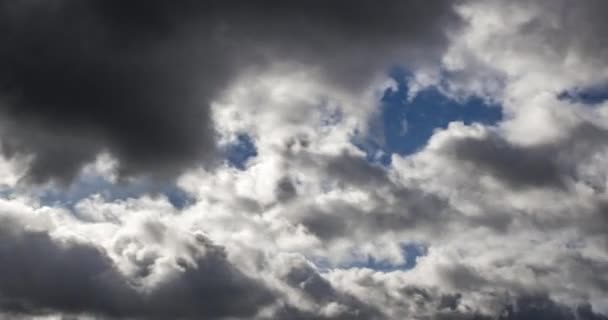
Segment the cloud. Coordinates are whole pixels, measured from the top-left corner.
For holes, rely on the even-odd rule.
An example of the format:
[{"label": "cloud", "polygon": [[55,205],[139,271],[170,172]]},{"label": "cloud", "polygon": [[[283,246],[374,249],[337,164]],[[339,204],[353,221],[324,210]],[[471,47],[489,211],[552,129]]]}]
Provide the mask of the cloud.
[{"label": "cloud", "polygon": [[[544,294],[533,294],[505,295],[497,292],[489,294],[485,292],[485,299],[473,303],[465,298],[464,294],[457,291],[450,291],[444,287],[415,285],[404,283],[402,273],[396,272],[382,274],[368,269],[353,271],[336,271],[332,273],[331,280],[337,287],[358,297],[366,297],[369,305],[380,305],[384,306],[385,317],[390,319],[408,317],[419,319],[474,319],[478,320],[495,319],[508,320],[547,319],[603,319],[607,317],[596,311],[589,304],[571,305],[561,303]],[[487,306],[493,311],[488,311]]]},{"label": "cloud", "polygon": [[32,182],[45,182],[49,180],[70,181],[87,162],[92,162],[98,153],[106,151],[118,158],[122,175],[148,174],[163,177],[171,176],[185,169],[198,166],[202,161],[213,162],[216,142],[209,106],[235,77],[247,70],[285,61],[321,70],[325,77],[345,88],[366,87],[370,79],[398,61],[428,61],[429,52],[439,53],[446,43],[444,31],[458,22],[449,1],[440,1],[430,4],[419,1],[403,3],[392,1],[370,4],[341,1],[328,5],[319,1],[299,1],[287,4],[280,1],[265,1],[256,5],[246,1],[202,3],[188,0],[173,4],[153,0],[144,5],[119,1],[92,1],[85,3],[63,0],[52,4],[31,1],[3,2],[0,7],[2,22],[0,33],[6,41],[0,54],[2,104],[3,150],[5,155],[25,154],[31,156],[28,177]]},{"label": "cloud", "polygon": [[[137,297],[120,276],[113,266],[111,260],[97,247],[68,243],[63,245],[52,240],[47,233],[21,230],[14,222],[4,219],[1,234],[3,244],[0,253],[3,263],[1,281],[2,310],[20,313],[42,313],[46,308],[70,312],[102,312],[114,315],[128,308]],[[83,292],[93,293],[93,295],[82,295]]]},{"label": "cloud", "polygon": [[[0,51],[2,153],[13,158],[1,163],[5,178],[0,189],[0,318],[81,319],[467,319],[472,320],[605,319],[608,312],[608,239],[605,232],[608,193],[607,102],[590,103],[563,97],[605,83],[606,73],[602,35],[601,2],[533,1],[383,1],[371,3],[334,2],[230,1],[219,3],[149,1],[145,6],[131,2],[63,0],[52,4],[38,1],[0,2],[0,34],[11,40]],[[466,97],[493,102],[504,117],[490,122],[453,122],[435,130],[423,148],[377,163],[357,146],[357,137],[373,131],[372,120],[388,116],[380,98],[403,81],[409,81],[406,99],[429,90],[441,93],[447,106]],[[72,182],[70,189],[51,184],[34,187],[16,182],[24,171],[30,182]],[[390,79],[386,68],[405,63],[408,79]],[[423,105],[425,117],[434,117],[439,107],[431,100]],[[174,205],[171,193],[183,195],[187,205]],[[423,248],[424,254],[403,252],[414,244]],[[247,154],[230,156],[242,143]],[[120,184],[142,174],[132,185]]]},{"label": "cloud", "polygon": [[[103,248],[92,244],[67,239],[63,240],[53,239],[47,232],[27,230],[17,222],[4,217],[0,237],[3,243],[0,249],[0,259],[3,263],[0,278],[0,304],[3,311],[21,315],[43,315],[56,312],[76,315],[81,314],[98,315],[110,318],[134,317],[151,319],[188,318],[236,316],[245,317],[254,315],[261,307],[274,301],[274,295],[262,285],[244,275],[227,261],[223,248],[212,245],[200,235],[196,239],[195,244],[203,247],[204,253],[195,258],[191,265],[184,260],[174,261],[176,269],[174,273],[148,288],[137,287],[134,282],[119,271],[114,262]],[[155,260],[147,260],[145,268],[153,268]]]},{"label": "cloud", "polygon": [[577,179],[576,166],[585,160],[605,151],[605,140],[608,132],[603,128],[589,122],[582,122],[571,128],[564,128],[564,137],[555,141],[541,144],[524,146],[508,141],[501,135],[491,131],[484,132],[481,137],[469,137],[457,139],[445,144],[444,151],[447,156],[474,166],[482,172],[490,174],[514,188],[541,187],[564,189],[568,184],[568,179],[573,180]]}]

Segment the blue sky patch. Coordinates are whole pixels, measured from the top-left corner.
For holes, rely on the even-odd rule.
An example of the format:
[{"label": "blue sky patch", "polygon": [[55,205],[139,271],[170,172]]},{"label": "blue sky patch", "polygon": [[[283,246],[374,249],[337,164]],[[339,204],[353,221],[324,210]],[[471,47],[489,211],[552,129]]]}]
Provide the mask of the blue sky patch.
[{"label": "blue sky patch", "polygon": [[164,195],[167,199],[175,208],[182,209],[194,201],[190,195],[172,183],[168,183],[160,185],[147,179],[143,178],[131,182],[115,183],[107,180],[100,176],[88,175],[83,175],[76,181],[66,189],[44,187],[38,190],[32,190],[42,205],[53,206],[66,206],[71,208],[81,200],[95,194],[100,194],[105,199],[109,201],[118,200],[123,200],[131,198],[138,198],[146,194],[153,195]]},{"label": "blue sky patch", "polygon": [[558,94],[558,99],[565,100],[576,103],[581,103],[589,105],[594,105],[602,103],[608,100],[608,84],[605,84],[587,87],[585,88],[576,88],[569,90],[564,91]]},{"label": "blue sky patch", "polygon": [[390,75],[398,84],[396,88],[390,88],[385,91],[381,101],[381,109],[379,115],[370,124],[369,134],[363,138],[356,133],[353,143],[366,152],[368,160],[385,165],[390,164],[390,158],[391,154],[407,155],[415,153],[424,147],[437,128],[446,128],[450,122],[461,121],[466,124],[479,123],[490,125],[497,123],[502,119],[502,110],[499,106],[486,104],[481,98],[471,97],[464,101],[457,101],[443,95],[438,89],[433,87],[422,90],[412,99],[408,99],[407,73],[403,71],[395,71]]},{"label": "blue sky patch", "polygon": [[402,271],[414,269],[416,265],[418,257],[425,256],[427,253],[427,248],[423,245],[415,243],[409,243],[401,245],[401,252],[405,262],[401,264],[393,264],[387,261],[382,260],[378,260],[371,256],[368,256],[366,261],[355,262],[345,266],[340,266],[344,268],[369,268],[377,271],[388,272],[400,270]]},{"label": "blue sky patch", "polygon": [[236,168],[240,170],[244,170],[247,162],[249,159],[257,156],[257,149],[252,139],[249,135],[245,134],[239,134],[235,140],[231,144],[227,146],[226,151],[226,159],[229,165]]},{"label": "blue sky patch", "polygon": [[[421,257],[426,256],[428,252],[428,248],[424,245],[419,243],[410,243],[404,243],[400,245],[401,249],[401,252],[404,262],[400,264],[394,264],[385,260],[379,260],[369,254],[365,259],[337,266],[337,267],[342,269],[359,268],[366,268],[382,272],[403,271],[411,270],[416,267],[418,258]],[[313,262],[318,269],[323,272],[331,270],[333,265],[324,257],[308,257],[309,261]]]}]

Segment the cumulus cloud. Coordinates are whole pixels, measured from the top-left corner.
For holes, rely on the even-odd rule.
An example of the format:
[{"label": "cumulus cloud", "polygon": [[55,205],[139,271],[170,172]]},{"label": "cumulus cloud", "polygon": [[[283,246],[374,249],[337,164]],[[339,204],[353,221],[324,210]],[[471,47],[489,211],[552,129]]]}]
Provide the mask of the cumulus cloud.
[{"label": "cumulus cloud", "polygon": [[[75,240],[54,238],[44,231],[29,230],[16,221],[4,217],[0,235],[3,244],[0,250],[0,259],[3,265],[0,280],[1,310],[18,315],[43,315],[55,312],[77,315],[82,313],[118,318],[131,317],[152,319],[216,317],[232,316],[249,317],[274,300],[272,292],[259,283],[245,276],[227,261],[222,247],[212,245],[203,235],[196,235],[186,250],[190,250],[190,256],[177,258],[163,268],[175,268],[175,272],[146,287],[137,283],[138,278],[153,276],[161,266],[152,250],[133,258],[140,270],[135,278],[129,278],[118,269],[106,249],[97,245]],[[138,240],[121,238],[117,242],[114,249],[120,254],[139,244]],[[164,236],[162,226],[147,225],[148,230],[144,231],[161,241]]]},{"label": "cumulus cloud", "polygon": [[[584,96],[588,90],[602,91],[606,77],[603,1],[383,1],[377,2],[265,1],[180,2],[84,1],[63,0],[53,3],[38,1],[0,1],[0,33],[6,41],[0,50],[2,177],[0,184],[0,319],[415,319],[522,320],[533,319],[586,320],[608,319],[608,238],[606,234],[608,191],[608,103],[598,93],[591,104]],[[378,134],[373,122],[391,117],[379,107],[386,92],[400,89],[388,75],[391,67],[404,67],[409,99],[430,86],[440,95],[464,103],[470,97],[502,107],[503,118],[492,124],[454,122],[437,129],[418,151],[406,155],[385,154],[391,161],[377,162],[371,149],[362,150],[357,141]],[[234,164],[231,150],[245,139],[251,152]],[[421,118],[434,116],[432,100]],[[409,130],[399,138],[408,139],[413,132]]]}]

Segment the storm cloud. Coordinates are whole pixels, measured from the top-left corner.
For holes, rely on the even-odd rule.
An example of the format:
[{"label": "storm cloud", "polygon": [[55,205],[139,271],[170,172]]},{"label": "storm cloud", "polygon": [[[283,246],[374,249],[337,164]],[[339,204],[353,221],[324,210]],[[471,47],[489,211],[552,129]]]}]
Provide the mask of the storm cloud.
[{"label": "storm cloud", "polygon": [[[0,236],[2,243],[0,250],[1,271],[0,282],[0,306],[3,311],[18,315],[51,314],[57,312],[75,315],[84,314],[121,318],[172,319],[177,318],[190,319],[203,317],[212,318],[231,316],[249,317],[274,300],[272,292],[259,283],[242,274],[226,260],[223,248],[213,245],[200,235],[194,243],[204,247],[204,254],[195,259],[194,266],[179,260],[175,262],[181,271],[173,277],[163,280],[151,288],[142,288],[126,277],[117,269],[106,251],[100,247],[72,240],[59,241],[50,237],[46,232],[24,230],[17,222],[3,218]],[[148,265],[155,264],[152,259]]]},{"label": "storm cloud", "polygon": [[69,182],[87,162],[91,162],[101,152],[108,152],[119,160],[121,173],[126,176],[146,174],[167,178],[187,168],[213,163],[217,155],[214,125],[211,120],[209,105],[236,75],[253,68],[264,68],[281,61],[293,62],[320,69],[328,79],[353,91],[365,86],[371,77],[398,62],[410,59],[415,63],[432,62],[429,53],[437,58],[446,43],[445,29],[457,25],[458,20],[449,1],[439,1],[429,4],[422,1],[393,1],[352,3],[345,1],[336,1],[329,5],[320,1],[265,1],[254,3],[246,1],[151,1],[144,3],[133,1],[80,1],[64,0],[51,3],[32,1],[1,1],[0,6],[0,34],[5,42],[0,53],[3,151],[5,155],[32,155],[27,177],[34,182],[45,182],[53,179]]}]

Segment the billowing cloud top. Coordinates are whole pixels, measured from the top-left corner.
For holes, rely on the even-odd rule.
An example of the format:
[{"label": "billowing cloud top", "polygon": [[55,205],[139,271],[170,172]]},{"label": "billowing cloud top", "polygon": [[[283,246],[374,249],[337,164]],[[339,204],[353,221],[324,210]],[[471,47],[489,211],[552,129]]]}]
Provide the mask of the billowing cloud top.
[{"label": "billowing cloud top", "polygon": [[608,43],[605,1],[503,1],[497,0],[413,1],[239,1],[0,0],[0,240],[0,319],[431,319],[572,320],[608,319],[608,219]]}]

